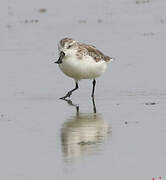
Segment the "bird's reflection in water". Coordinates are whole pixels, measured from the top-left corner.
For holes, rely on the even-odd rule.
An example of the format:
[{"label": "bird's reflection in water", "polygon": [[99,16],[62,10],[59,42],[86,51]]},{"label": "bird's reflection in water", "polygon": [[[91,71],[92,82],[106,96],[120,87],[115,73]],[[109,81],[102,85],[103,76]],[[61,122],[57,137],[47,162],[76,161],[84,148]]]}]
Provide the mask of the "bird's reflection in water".
[{"label": "bird's reflection in water", "polygon": [[75,107],[76,109],[76,115],[71,117],[68,121],[69,122],[65,122],[63,126],[61,131],[61,135],[62,147],[65,159],[68,160],[73,160],[82,156],[86,154],[90,154],[100,149],[100,145],[105,141],[111,132],[111,128],[108,123],[108,122],[104,120],[100,114],[96,112],[96,108],[94,99],[92,100],[93,104],[93,113],[80,113],[79,111],[79,107],[78,105],[74,105],[71,100],[66,100],[70,105]]}]

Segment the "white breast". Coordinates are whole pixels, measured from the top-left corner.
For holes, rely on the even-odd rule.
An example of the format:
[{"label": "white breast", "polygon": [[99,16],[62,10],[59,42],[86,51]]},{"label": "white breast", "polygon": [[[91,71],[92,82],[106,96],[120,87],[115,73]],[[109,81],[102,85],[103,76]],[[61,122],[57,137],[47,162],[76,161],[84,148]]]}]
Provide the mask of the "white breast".
[{"label": "white breast", "polygon": [[107,63],[103,60],[102,60],[98,62],[94,61],[92,57],[88,56],[82,59],[78,59],[75,55],[67,57],[66,56],[63,60],[63,63],[59,65],[60,69],[68,76],[76,80],[87,79],[93,79],[97,77],[98,77],[104,73],[107,67]]}]

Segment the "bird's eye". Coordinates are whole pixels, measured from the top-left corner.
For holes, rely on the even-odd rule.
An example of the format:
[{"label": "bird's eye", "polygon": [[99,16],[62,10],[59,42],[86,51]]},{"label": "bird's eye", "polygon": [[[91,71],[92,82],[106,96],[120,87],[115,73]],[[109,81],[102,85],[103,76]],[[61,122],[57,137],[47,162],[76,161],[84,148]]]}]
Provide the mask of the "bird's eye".
[{"label": "bird's eye", "polygon": [[68,48],[71,48],[71,45],[69,45]]}]

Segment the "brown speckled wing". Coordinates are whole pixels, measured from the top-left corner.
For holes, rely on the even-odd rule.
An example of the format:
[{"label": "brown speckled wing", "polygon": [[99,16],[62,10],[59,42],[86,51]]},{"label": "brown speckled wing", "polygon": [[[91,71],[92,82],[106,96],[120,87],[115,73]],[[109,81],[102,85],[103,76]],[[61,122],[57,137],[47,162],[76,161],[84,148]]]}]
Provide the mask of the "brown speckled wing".
[{"label": "brown speckled wing", "polygon": [[94,46],[92,45],[82,44],[82,43],[78,45],[81,47],[83,48],[81,49],[86,49],[87,53],[88,53],[88,55],[94,58],[96,62],[99,62],[101,60],[105,60],[103,61],[109,62],[111,58],[108,56],[106,56]]}]

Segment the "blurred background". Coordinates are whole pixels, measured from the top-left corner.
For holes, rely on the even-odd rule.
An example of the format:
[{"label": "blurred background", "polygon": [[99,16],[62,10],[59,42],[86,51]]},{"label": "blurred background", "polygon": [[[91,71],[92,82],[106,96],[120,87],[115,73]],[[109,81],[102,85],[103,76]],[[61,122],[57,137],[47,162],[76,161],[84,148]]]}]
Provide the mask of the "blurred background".
[{"label": "blurred background", "polygon": [[[0,179],[7,180],[45,179],[49,180],[58,179],[92,179],[136,179],[149,180],[160,176],[164,177],[166,160],[165,155],[166,147],[165,143],[166,131],[165,116],[166,96],[165,72],[166,62],[166,0],[87,0],[81,1],[72,0],[68,1],[46,0],[0,0],[1,4],[0,9],[0,147]],[[58,99],[74,86],[74,82],[63,74],[54,62],[58,58],[57,45],[60,39],[65,37],[71,37],[79,41],[89,44],[93,44],[105,54],[115,58],[104,75],[97,81],[96,100],[97,115],[93,116],[93,104],[89,96],[93,84],[89,81],[80,81],[81,89],[72,96],[73,103],[67,103]],[[79,106],[81,114],[76,114],[75,105]]]}]

